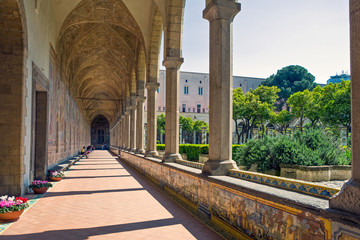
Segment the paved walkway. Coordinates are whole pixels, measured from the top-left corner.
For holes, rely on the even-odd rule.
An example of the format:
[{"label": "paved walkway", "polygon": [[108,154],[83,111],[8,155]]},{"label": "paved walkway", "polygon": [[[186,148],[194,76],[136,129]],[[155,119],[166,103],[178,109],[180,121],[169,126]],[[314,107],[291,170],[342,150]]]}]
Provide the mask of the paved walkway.
[{"label": "paved walkway", "polygon": [[19,220],[8,227],[0,236],[0,240],[21,240],[90,239],[116,239],[208,239],[221,239],[218,235],[170,200],[160,191],[139,176],[136,172],[124,165],[106,151],[99,150],[92,153],[88,159],[83,159],[69,171],[64,179],[52,188],[29,209],[23,214]]}]

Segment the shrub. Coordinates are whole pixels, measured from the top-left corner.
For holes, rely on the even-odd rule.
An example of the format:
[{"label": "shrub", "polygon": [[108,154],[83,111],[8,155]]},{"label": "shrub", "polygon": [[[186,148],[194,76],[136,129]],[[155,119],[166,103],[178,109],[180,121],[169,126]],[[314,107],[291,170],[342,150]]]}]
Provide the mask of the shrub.
[{"label": "shrub", "polygon": [[165,150],[165,144],[157,144],[157,151],[161,150]]},{"label": "shrub", "polygon": [[251,164],[258,163],[258,170],[261,172],[272,169],[279,170],[280,168],[280,164],[292,164],[308,166],[333,165],[346,165],[351,163],[351,150],[346,148],[340,147],[340,142],[330,135],[325,133],[319,129],[306,129],[302,135],[299,131],[294,132],[293,136],[287,136],[281,135],[274,138],[266,137],[259,139],[248,141],[245,146],[236,150],[233,158],[237,163],[239,165],[243,165],[249,168]]}]

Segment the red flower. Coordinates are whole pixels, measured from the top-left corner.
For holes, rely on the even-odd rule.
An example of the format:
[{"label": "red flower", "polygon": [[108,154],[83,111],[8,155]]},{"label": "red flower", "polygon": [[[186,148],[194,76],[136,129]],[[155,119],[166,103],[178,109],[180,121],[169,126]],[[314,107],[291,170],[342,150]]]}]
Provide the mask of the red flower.
[{"label": "red flower", "polygon": [[20,197],[16,197],[15,200],[20,200],[24,203],[26,203],[28,199],[26,198]]}]

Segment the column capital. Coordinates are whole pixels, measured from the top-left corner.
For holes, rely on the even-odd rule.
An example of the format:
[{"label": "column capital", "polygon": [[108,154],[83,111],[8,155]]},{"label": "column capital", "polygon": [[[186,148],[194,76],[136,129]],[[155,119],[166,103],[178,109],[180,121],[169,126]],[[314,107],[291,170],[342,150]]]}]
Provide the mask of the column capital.
[{"label": "column capital", "polygon": [[130,115],[130,107],[127,107],[127,110],[125,111],[125,115]]},{"label": "column capital", "polygon": [[136,105],[130,105],[129,108],[129,110],[133,110],[136,109]]},{"label": "column capital", "polygon": [[184,61],[184,59],[183,58],[175,57],[166,57],[163,62],[162,64],[167,68],[172,68],[179,69],[182,64]]},{"label": "column capital", "polygon": [[155,90],[161,85],[157,82],[147,82],[146,84],[146,88],[149,90]]},{"label": "column capital", "polygon": [[223,19],[232,21],[233,19],[236,15],[241,9],[241,4],[232,0],[210,0],[203,12],[203,18],[204,18],[211,22],[212,21],[218,19]]},{"label": "column capital", "polygon": [[146,97],[144,96],[138,96],[134,99],[139,103],[144,103],[146,99]]}]

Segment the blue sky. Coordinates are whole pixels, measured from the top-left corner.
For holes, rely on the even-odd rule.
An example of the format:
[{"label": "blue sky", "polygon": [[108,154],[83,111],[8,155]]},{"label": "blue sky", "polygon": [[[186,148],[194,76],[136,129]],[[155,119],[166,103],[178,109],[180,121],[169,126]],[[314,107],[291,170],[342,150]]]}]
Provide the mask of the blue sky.
[{"label": "blue sky", "polygon": [[[233,75],[266,78],[283,67],[290,65],[301,65],[316,77],[316,82],[323,83],[332,75],[350,70],[349,43],[349,8],[347,0],[240,0],[242,10],[234,18],[233,29]],[[202,18],[202,11],[205,6],[205,0],[186,0],[183,34],[183,53],[184,61],[180,71],[208,72],[209,61],[208,57],[209,47],[209,22]]]}]

